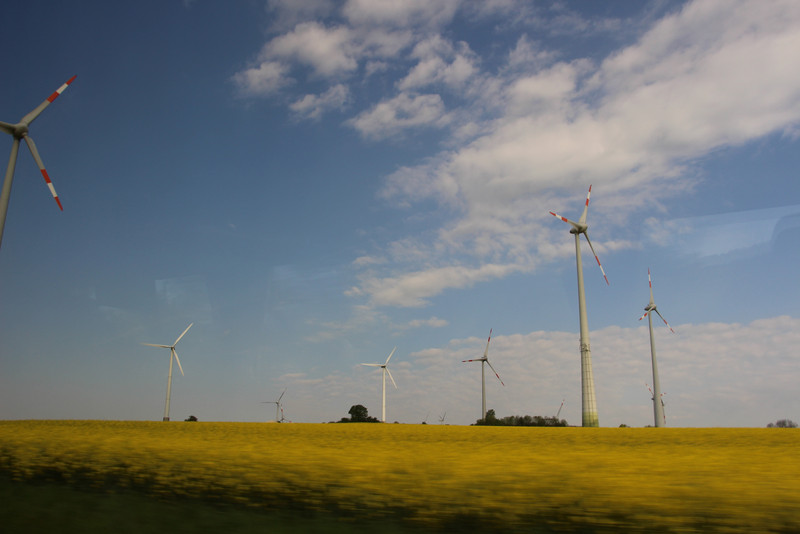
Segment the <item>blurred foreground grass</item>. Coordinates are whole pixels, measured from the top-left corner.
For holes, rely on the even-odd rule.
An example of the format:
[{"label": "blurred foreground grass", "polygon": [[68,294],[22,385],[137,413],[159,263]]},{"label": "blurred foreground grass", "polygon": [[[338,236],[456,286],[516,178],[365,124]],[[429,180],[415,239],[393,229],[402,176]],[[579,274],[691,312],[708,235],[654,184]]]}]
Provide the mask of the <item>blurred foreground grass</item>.
[{"label": "blurred foreground grass", "polygon": [[800,532],[800,429],[622,429],[467,427],[427,425],[217,423],[73,421],[0,421],[0,473],[24,485],[56,482],[82,491],[124,494],[172,503],[183,502],[303,515],[317,514],[340,521],[389,521],[404,528],[469,531],[610,532],[621,530],[647,532]]}]

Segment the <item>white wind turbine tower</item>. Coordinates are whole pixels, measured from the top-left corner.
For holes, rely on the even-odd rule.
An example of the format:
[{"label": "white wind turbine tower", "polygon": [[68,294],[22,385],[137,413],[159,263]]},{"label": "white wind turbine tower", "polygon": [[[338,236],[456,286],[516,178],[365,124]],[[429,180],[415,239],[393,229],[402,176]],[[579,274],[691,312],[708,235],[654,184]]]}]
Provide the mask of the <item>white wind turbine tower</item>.
[{"label": "white wind turbine tower", "polygon": [[480,361],[481,365],[482,393],[482,412],[481,419],[485,419],[487,411],[486,406],[485,372],[485,365],[487,363],[503,386],[505,385],[499,375],[488,360],[488,350],[492,332],[491,328],[490,331],[485,351],[483,357],[477,359],[463,360],[462,363]]},{"label": "white wind turbine tower", "polygon": [[180,340],[193,325],[192,322],[176,340],[172,345],[142,343],[143,345],[170,349],[170,362],[167,387],[166,400],[163,421],[169,421],[169,415],[171,391],[171,387],[173,366],[173,361],[174,359],[177,363],[182,376],[183,376],[183,371],[175,347]]},{"label": "white wind turbine tower", "polygon": [[275,422],[283,422],[282,411],[282,407],[281,400],[287,389],[284,389],[277,401],[267,401],[261,402],[267,404],[276,404],[276,415]]},{"label": "white wind turbine tower", "polygon": [[639,318],[640,322],[644,317],[648,317],[650,339],[653,380],[653,389],[652,393],[654,410],[654,423],[655,427],[660,427],[664,426],[665,420],[662,395],[658,373],[657,363],[652,321],[652,312],[655,312],[662,320],[672,333],[675,333],[672,328],[658,310],[654,302],[650,271],[648,267],[648,279],[650,291],[650,299],[649,303],[645,309],[644,315]]},{"label": "white wind turbine tower", "polygon": [[584,235],[600,268],[606,283],[609,284],[608,280],[597,255],[594,250],[588,235],[586,220],[591,190],[591,184],[587,195],[583,212],[578,222],[572,221],[551,211],[550,214],[571,225],[570,233],[574,235],[576,252],[579,308],[581,361],[582,395],[582,427],[598,427],[599,423],[592,368],[589,332],[586,308],[582,265],[580,247],[580,234]]},{"label": "white wind turbine tower", "polygon": [[33,140],[29,135],[29,126],[49,104],[53,102],[73,81],[77,76],[73,76],[38,106],[26,115],[16,124],[0,122],[0,129],[13,137],[13,142],[8,165],[0,198],[0,243],[1,243],[8,207],[20,141],[24,139],[50,191],[62,212],[63,208]]},{"label": "white wind turbine tower", "polygon": [[386,421],[386,384],[385,379],[387,374],[388,374],[395,388],[397,389],[396,384],[388,368],[388,364],[390,359],[396,350],[396,346],[388,356],[384,364],[378,364],[362,363],[361,365],[376,367],[380,367],[382,370],[382,414],[381,421],[385,423]]}]

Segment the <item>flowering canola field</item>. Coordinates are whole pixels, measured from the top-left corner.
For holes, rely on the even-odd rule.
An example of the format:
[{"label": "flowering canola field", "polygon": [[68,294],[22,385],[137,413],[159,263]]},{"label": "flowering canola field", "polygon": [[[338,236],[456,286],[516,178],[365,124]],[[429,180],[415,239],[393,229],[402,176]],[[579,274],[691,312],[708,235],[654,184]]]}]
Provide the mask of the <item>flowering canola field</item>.
[{"label": "flowering canola field", "polygon": [[800,429],[680,429],[479,427],[373,424],[301,424],[69,421],[0,421],[0,472],[20,481],[51,480],[107,491],[128,488],[161,498],[194,497],[267,509],[317,510],[352,517],[385,517],[436,530],[463,520],[504,530],[535,528],[683,532],[800,532]]}]

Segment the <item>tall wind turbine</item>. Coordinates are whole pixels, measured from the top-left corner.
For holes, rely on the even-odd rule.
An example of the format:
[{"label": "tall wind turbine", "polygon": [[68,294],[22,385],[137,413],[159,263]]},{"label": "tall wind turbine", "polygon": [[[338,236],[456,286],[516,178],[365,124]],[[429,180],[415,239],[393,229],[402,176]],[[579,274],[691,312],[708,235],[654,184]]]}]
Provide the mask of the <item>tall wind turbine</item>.
[{"label": "tall wind turbine", "polygon": [[570,233],[574,235],[576,252],[579,308],[581,361],[582,395],[582,427],[598,427],[599,425],[591,360],[591,355],[588,324],[586,308],[582,265],[580,247],[580,234],[584,235],[600,268],[606,283],[609,284],[607,277],[589,239],[586,220],[591,191],[591,184],[587,195],[583,212],[578,222],[572,221],[551,211],[550,214],[571,225]]},{"label": "tall wind turbine", "polygon": [[483,357],[477,359],[463,360],[462,363],[480,361],[481,363],[482,377],[482,412],[481,419],[485,419],[487,411],[486,406],[485,372],[485,365],[487,363],[503,386],[505,385],[499,375],[488,360],[488,350],[492,332],[491,328],[490,331],[485,351]]},{"label": "tall wind turbine", "polygon": [[170,349],[170,362],[167,387],[166,400],[163,421],[169,421],[169,413],[171,392],[171,388],[173,365],[173,359],[177,362],[179,368],[182,376],[183,376],[183,371],[175,347],[180,340],[193,325],[192,322],[176,340],[172,345],[142,343],[143,345]]},{"label": "tall wind turbine", "polygon": [[381,421],[385,423],[386,421],[385,411],[386,405],[386,383],[385,379],[387,374],[388,374],[395,388],[397,389],[396,384],[388,368],[388,364],[390,359],[396,350],[396,346],[391,352],[387,358],[384,364],[378,364],[362,363],[361,365],[376,367],[380,367],[382,370],[382,414]]},{"label": "tall wind turbine", "polygon": [[0,122],[0,129],[13,137],[13,142],[7,169],[0,198],[0,243],[1,243],[10,196],[20,141],[24,139],[49,189],[59,207],[63,211],[61,203],[37,150],[35,143],[29,134],[29,126],[49,104],[53,102],[74,80],[77,76],[73,76],[38,106],[26,115],[16,124]]},{"label": "tall wind turbine", "polygon": [[281,400],[287,389],[284,389],[277,401],[266,401],[261,403],[269,404],[273,404],[272,403],[276,404],[276,415],[275,422],[282,422],[283,420],[282,412],[283,412]]},{"label": "tall wind turbine", "polygon": [[658,310],[654,302],[650,271],[648,267],[648,279],[650,291],[650,299],[649,303],[645,309],[644,315],[639,318],[640,322],[644,317],[648,317],[650,339],[653,380],[653,391],[651,391],[653,397],[654,415],[654,427],[660,427],[664,426],[665,418],[663,407],[663,402],[658,373],[657,363],[652,321],[652,312],[655,312],[662,320],[672,333],[675,333],[672,328]]}]

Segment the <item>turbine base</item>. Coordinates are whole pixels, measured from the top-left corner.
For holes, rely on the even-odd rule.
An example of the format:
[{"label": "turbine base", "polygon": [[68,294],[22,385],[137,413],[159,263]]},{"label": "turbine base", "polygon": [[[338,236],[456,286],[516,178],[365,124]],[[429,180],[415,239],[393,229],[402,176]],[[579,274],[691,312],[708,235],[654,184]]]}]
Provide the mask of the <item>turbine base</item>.
[{"label": "turbine base", "polygon": [[583,413],[582,422],[582,427],[599,427],[599,419],[597,413]]}]

